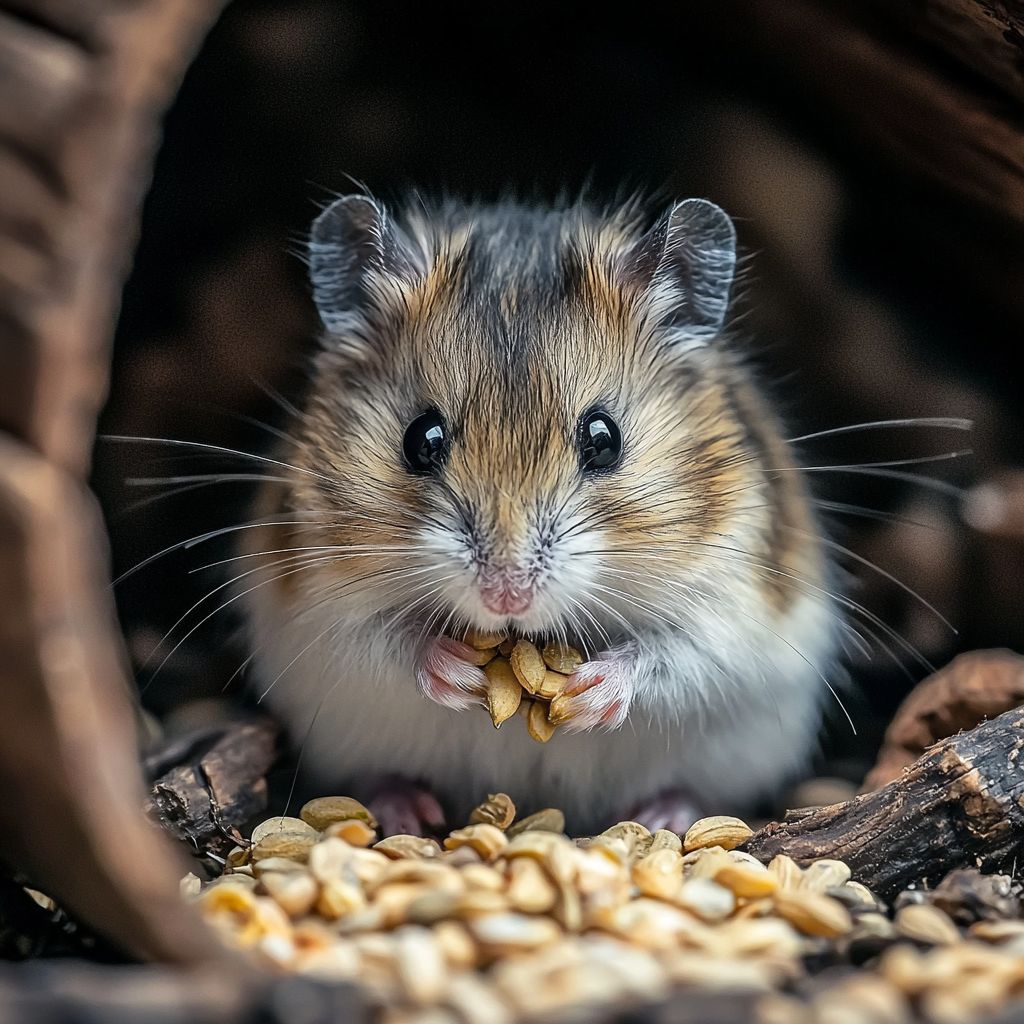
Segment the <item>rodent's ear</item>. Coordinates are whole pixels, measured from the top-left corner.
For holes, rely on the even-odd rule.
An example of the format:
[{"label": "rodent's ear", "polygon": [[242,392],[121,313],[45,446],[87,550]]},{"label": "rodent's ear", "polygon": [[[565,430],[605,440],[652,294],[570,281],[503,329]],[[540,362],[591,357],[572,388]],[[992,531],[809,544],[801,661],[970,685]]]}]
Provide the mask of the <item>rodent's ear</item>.
[{"label": "rodent's ear", "polygon": [[315,304],[326,327],[333,332],[362,327],[372,306],[393,289],[416,284],[426,273],[423,257],[389,216],[384,205],[362,194],[338,198],[318,216],[312,226],[308,248],[309,266]]},{"label": "rodent's ear", "polygon": [[719,333],[725,320],[736,263],[736,233],[731,219],[720,207],[706,200],[691,199],[675,204],[631,250],[624,266],[627,279],[645,289],[649,316],[659,324],[673,343],[691,347],[708,343]]}]

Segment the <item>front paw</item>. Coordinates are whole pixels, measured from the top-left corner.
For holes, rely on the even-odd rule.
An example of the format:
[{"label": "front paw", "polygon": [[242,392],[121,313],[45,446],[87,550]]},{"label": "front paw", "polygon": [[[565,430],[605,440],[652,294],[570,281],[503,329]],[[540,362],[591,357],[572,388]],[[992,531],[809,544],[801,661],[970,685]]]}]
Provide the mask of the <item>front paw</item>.
[{"label": "front paw", "polygon": [[415,674],[418,687],[423,695],[441,706],[456,710],[464,710],[483,703],[486,686],[486,678],[480,668],[471,663],[478,653],[467,644],[446,636],[437,636],[426,641],[417,658]]},{"label": "front paw", "polygon": [[636,690],[638,666],[636,656],[629,648],[603,652],[597,659],[583,663],[569,678],[562,694],[552,702],[551,720],[564,727],[565,731],[573,733],[586,731],[601,725],[610,730],[621,726],[626,719]]}]

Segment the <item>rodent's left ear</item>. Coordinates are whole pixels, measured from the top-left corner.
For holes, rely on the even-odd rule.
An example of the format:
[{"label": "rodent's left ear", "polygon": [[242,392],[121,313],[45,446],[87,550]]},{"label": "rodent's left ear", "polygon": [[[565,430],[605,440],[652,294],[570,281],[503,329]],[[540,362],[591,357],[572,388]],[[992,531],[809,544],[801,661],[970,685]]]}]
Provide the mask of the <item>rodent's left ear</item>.
[{"label": "rodent's left ear", "polygon": [[389,293],[414,284],[425,274],[422,256],[380,202],[363,195],[351,195],[338,198],[318,216],[312,226],[308,248],[310,274],[316,306],[325,325],[332,332],[357,330],[363,326],[376,305],[387,301]]},{"label": "rodent's left ear", "polygon": [[622,268],[634,284],[645,289],[649,317],[662,328],[673,343],[689,347],[708,343],[721,331],[726,315],[736,262],[736,232],[731,219],[720,207],[706,200],[692,199],[675,204],[632,248]]}]

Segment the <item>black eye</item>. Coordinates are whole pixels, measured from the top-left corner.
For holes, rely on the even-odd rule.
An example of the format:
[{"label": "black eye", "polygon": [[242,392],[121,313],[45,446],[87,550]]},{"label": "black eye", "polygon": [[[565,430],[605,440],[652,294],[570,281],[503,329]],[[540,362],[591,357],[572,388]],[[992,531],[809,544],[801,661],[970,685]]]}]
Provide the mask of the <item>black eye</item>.
[{"label": "black eye", "polygon": [[429,474],[439,470],[447,454],[447,430],[440,412],[432,409],[413,420],[407,428],[403,440],[403,451],[408,469],[415,474]]},{"label": "black eye", "polygon": [[581,464],[584,471],[612,468],[620,459],[622,445],[620,430],[612,418],[604,411],[594,411],[584,415],[580,424],[579,441]]}]

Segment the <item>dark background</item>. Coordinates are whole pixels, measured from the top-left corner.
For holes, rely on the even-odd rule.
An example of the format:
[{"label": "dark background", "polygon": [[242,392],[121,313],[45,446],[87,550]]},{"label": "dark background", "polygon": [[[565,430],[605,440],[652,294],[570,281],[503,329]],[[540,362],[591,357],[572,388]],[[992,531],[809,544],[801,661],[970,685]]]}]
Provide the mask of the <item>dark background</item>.
[{"label": "dark background", "polygon": [[[386,201],[419,191],[471,199],[551,200],[584,192],[599,201],[639,188],[662,202],[693,195],[714,199],[734,216],[747,260],[735,311],[738,329],[797,435],[872,420],[919,416],[965,416],[976,423],[971,435],[936,429],[872,430],[806,443],[800,457],[813,466],[914,459],[972,448],[973,455],[908,468],[945,483],[937,489],[884,477],[838,471],[813,476],[820,498],[872,510],[861,514],[825,510],[834,539],[917,591],[956,626],[956,634],[884,576],[847,557],[847,590],[917,651],[850,657],[856,687],[843,698],[861,729],[830,725],[824,769],[856,779],[870,763],[885,723],[913,681],[960,650],[1000,644],[1024,649],[1024,559],[1019,545],[973,529],[963,499],[977,483],[1024,463],[1019,351],[1024,333],[1024,231],[942,169],[941,145],[922,168],[874,139],[913,113],[851,79],[852,103],[822,54],[787,33],[786,4],[635,3],[605,14],[592,5],[544,4],[439,5],[325,0],[236,0],[207,39],[168,117],[117,335],[112,392],[100,431],[267,451],[282,413],[274,394],[295,395],[318,327],[298,253],[311,218],[336,192],[368,190]],[[199,568],[231,554],[223,538],[157,560],[117,586],[119,606],[146,704],[173,731],[221,713],[244,689],[231,607],[203,619],[225,601],[223,566]],[[162,445],[99,441],[93,479],[109,519],[116,576],[171,544],[245,519],[249,484],[223,483],[197,488],[125,484],[132,479],[247,470],[246,462]],[[867,4],[807,4],[876,40],[883,52],[943,78],[1013,121],[1021,112],[1005,95]]]}]

